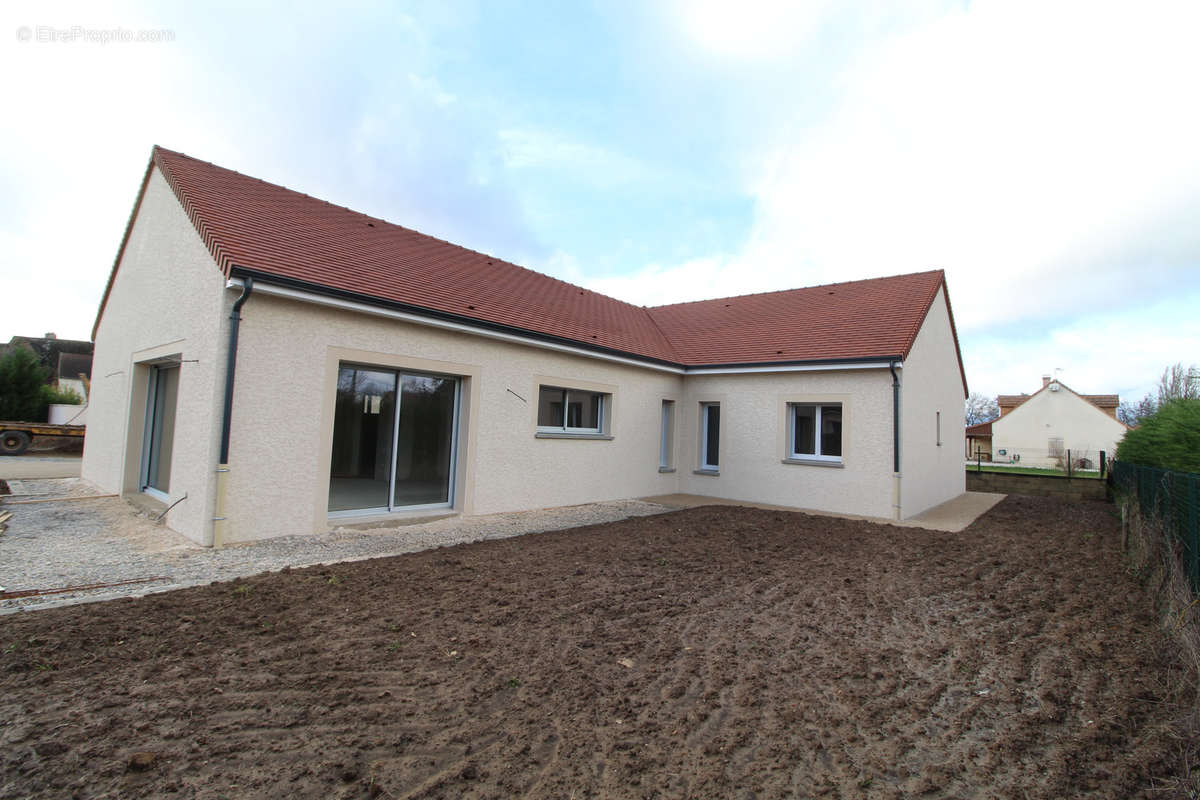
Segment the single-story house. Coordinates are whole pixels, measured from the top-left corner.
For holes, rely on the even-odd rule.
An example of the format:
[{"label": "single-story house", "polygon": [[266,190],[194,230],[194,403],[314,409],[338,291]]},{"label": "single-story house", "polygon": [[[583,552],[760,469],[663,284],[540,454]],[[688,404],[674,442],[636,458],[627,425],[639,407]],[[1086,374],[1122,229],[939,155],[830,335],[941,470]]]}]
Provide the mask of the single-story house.
[{"label": "single-story house", "polygon": [[1098,465],[1101,451],[1110,459],[1128,428],[1115,417],[1119,402],[1119,395],[1082,395],[1048,375],[1043,375],[1041,388],[1033,394],[999,395],[996,399],[1002,416],[992,422],[993,459],[1002,462],[1018,462],[1027,466],[1065,467],[1068,454],[1074,467],[1093,468]]},{"label": "single-story house", "polygon": [[971,460],[979,460],[990,461],[992,457],[992,422],[988,421],[965,427],[966,451],[966,459]]},{"label": "single-story house", "polygon": [[651,308],[632,305],[462,247],[156,146],[152,154],[93,328],[96,348],[83,477],[107,489],[162,505],[169,527],[204,545],[327,530],[338,524],[452,513],[483,514],[643,496],[684,493],[886,518],[908,518],[964,492],[962,403],[967,388],[944,273],[936,271]]}]

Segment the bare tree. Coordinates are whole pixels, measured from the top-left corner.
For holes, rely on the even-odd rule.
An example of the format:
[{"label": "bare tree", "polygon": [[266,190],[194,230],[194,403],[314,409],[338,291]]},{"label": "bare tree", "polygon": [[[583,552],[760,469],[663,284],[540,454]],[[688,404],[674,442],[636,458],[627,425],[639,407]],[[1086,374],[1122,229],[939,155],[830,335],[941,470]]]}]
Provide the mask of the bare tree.
[{"label": "bare tree", "polygon": [[1000,416],[999,408],[995,399],[976,393],[971,393],[965,403],[965,417],[966,425],[969,426],[993,420]]},{"label": "bare tree", "polygon": [[1143,420],[1157,412],[1166,403],[1178,400],[1200,398],[1200,369],[1193,365],[1185,369],[1180,362],[1165,369],[1160,379],[1156,394],[1149,393],[1136,403],[1124,402],[1119,405],[1116,415],[1120,421],[1132,427],[1140,425]]},{"label": "bare tree", "polygon": [[1175,400],[1200,398],[1200,370],[1194,365],[1185,369],[1180,362],[1165,369],[1159,383],[1158,392],[1158,406]]},{"label": "bare tree", "polygon": [[1147,417],[1155,413],[1158,406],[1156,399],[1152,394],[1146,394],[1141,400],[1135,403],[1127,401],[1120,404],[1117,410],[1117,418],[1125,424],[1131,427],[1137,427]]}]

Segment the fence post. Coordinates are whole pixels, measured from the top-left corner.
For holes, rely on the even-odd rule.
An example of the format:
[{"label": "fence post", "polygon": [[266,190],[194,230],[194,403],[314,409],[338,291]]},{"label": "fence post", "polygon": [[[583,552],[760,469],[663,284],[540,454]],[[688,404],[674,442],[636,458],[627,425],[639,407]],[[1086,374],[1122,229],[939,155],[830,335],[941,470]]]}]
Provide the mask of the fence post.
[{"label": "fence post", "polygon": [[1072,475],[1072,461],[1071,450],[1067,449],[1066,453],[1067,471],[1067,476],[1069,479]]},{"label": "fence post", "polygon": [[1100,478],[1104,479],[1106,475],[1106,452],[1102,450],[1099,453],[1099,464]]},{"label": "fence post", "polygon": [[1185,500],[1187,517],[1187,534],[1192,556],[1189,571],[1193,592],[1200,592],[1200,518],[1200,508],[1200,481],[1194,476],[1189,476],[1188,481],[1189,489]]},{"label": "fence post", "polygon": [[981,465],[981,452],[977,450],[977,472],[980,473],[982,472]]}]

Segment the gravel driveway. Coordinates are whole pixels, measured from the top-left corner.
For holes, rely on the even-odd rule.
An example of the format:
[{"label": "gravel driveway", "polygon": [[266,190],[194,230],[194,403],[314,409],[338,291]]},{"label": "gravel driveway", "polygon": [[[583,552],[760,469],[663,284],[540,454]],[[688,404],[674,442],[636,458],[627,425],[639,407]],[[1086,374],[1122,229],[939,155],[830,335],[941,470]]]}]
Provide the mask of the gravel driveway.
[{"label": "gravel driveway", "polygon": [[[8,593],[135,581],[126,585],[20,598],[0,598],[0,614],[158,592],[294,567],[389,556],[454,544],[568,528],[675,510],[669,506],[635,500],[617,501],[542,510],[471,517],[450,517],[423,524],[365,530],[339,528],[323,534],[282,537],[215,550],[195,545],[120,498],[106,497],[20,505],[5,501],[0,508],[13,514],[0,538],[0,592]],[[97,489],[81,479],[11,480],[12,501],[100,494]]]}]

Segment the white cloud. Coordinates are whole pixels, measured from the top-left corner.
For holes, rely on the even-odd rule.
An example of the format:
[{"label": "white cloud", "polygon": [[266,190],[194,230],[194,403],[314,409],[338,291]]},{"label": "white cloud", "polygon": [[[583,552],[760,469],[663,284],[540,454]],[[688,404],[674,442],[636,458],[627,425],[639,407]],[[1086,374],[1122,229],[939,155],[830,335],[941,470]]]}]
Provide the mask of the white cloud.
[{"label": "white cloud", "polygon": [[1014,330],[1005,335],[968,335],[963,337],[963,355],[971,390],[991,396],[1035,391],[1040,385],[1040,377],[1062,367],[1059,377],[1071,388],[1082,393],[1117,393],[1124,400],[1136,400],[1153,389],[1164,368],[1175,363],[1200,364],[1200,321],[1192,311],[1200,298],[1199,292],[1144,307],[1025,331]]},{"label": "white cloud", "polygon": [[[747,182],[756,202],[755,225],[744,248],[723,261],[648,266],[636,275],[594,283],[635,302],[657,302],[663,286],[675,285],[674,299],[811,284],[943,267],[947,270],[961,330],[1109,309],[1194,275],[1200,256],[1200,228],[1194,224],[1200,180],[1200,105],[1189,102],[1200,67],[1200,51],[1190,39],[1200,25],[1200,6],[1186,3],[1099,4],[983,1],[897,35],[840,77],[835,108],[819,125],[776,130]],[[806,109],[803,96],[792,98],[798,119]]]},{"label": "white cloud", "polygon": [[650,179],[652,170],[642,162],[615,151],[574,140],[552,131],[529,128],[511,128],[498,131],[500,152],[505,166],[513,170],[534,169],[545,169],[568,175],[594,188],[606,188]]},{"label": "white cloud", "polygon": [[739,60],[766,61],[789,58],[820,26],[831,4],[830,0],[742,0],[736,3],[725,0],[687,0],[676,4],[673,15],[689,38],[704,51],[720,57]]},{"label": "white cloud", "polygon": [[[0,127],[0,150],[4,155],[5,190],[0,200],[0,273],[6,295],[22,299],[6,307],[0,339],[16,334],[39,334],[53,329],[60,337],[89,338],[98,303],[139,185],[154,137],[189,127],[186,113],[162,120],[163,99],[171,97],[177,85],[178,47],[172,42],[37,41],[39,27],[69,32],[74,27],[93,30],[158,28],[154,21],[118,4],[100,12],[90,3],[7,4],[0,12],[0,73],[10,77],[5,86],[6,123]],[[22,27],[31,29],[31,41],[18,41],[16,33]]]}]

